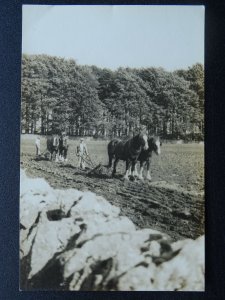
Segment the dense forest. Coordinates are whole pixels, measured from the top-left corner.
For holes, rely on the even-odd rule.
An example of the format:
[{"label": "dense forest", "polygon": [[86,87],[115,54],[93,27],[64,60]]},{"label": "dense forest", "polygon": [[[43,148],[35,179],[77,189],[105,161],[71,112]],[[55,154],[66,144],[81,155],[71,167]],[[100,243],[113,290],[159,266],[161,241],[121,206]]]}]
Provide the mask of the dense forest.
[{"label": "dense forest", "polygon": [[102,69],[95,66],[79,66],[74,59],[66,59],[44,55],[24,55],[22,57],[22,94],[21,129],[23,133],[34,133],[47,134],[56,133],[65,130],[69,135],[80,136],[92,136],[96,137],[127,136],[137,132],[140,128],[145,127],[149,134],[156,134],[164,138],[175,139],[180,138],[188,140],[202,140],[204,136],[204,67],[200,64],[196,64],[185,70],[178,70],[170,73],[162,68],[119,68],[114,71],[107,69]]}]

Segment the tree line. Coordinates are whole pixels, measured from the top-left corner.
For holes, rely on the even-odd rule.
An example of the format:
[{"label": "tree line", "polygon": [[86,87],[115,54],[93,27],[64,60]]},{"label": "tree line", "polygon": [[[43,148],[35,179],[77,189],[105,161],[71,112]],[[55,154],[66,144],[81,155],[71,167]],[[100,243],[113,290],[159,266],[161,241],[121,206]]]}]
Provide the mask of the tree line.
[{"label": "tree line", "polygon": [[66,131],[69,135],[80,136],[110,137],[115,136],[128,136],[137,132],[140,128],[145,127],[149,134],[157,134],[164,138],[203,139],[204,133],[204,67],[198,63],[185,70],[178,70],[170,73],[162,68],[119,68],[114,71],[107,69],[102,69],[95,66],[82,66],[77,64],[75,60],[43,55],[24,55],[22,57],[22,95],[21,118],[21,129],[23,133],[33,133],[48,134]]}]

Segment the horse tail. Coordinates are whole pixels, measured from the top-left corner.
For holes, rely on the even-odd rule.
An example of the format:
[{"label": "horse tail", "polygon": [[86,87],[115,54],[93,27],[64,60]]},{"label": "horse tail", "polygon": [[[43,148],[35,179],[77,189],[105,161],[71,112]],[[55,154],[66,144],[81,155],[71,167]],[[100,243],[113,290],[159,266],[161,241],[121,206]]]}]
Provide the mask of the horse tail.
[{"label": "horse tail", "polygon": [[47,142],[46,143],[47,149],[50,153],[51,151],[51,150],[52,146],[51,148],[52,142],[52,138],[51,137],[47,137]]},{"label": "horse tail", "polygon": [[108,156],[109,160],[108,167],[111,167],[112,165],[112,160],[115,156],[115,152],[116,146],[119,142],[119,140],[118,139],[114,139],[110,141],[107,147],[108,151]]}]

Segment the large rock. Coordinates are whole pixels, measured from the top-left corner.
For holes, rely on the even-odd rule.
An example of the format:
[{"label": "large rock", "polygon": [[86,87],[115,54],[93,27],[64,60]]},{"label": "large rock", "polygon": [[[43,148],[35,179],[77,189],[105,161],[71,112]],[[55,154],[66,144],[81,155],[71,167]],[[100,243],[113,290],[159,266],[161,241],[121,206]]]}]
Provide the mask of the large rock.
[{"label": "large rock", "polygon": [[112,218],[110,217],[116,217],[120,214],[120,209],[117,207],[113,206],[107,201],[102,197],[97,196],[93,193],[89,192],[84,192],[81,201],[80,200],[78,204],[71,209],[71,213],[75,218],[76,216],[83,217],[87,218],[87,215],[92,215],[92,219],[94,215],[95,215]]},{"label": "large rock", "polygon": [[179,241],[173,244],[167,235],[151,229],[136,230],[134,224],[126,217],[120,216],[120,210],[102,198],[90,192],[81,192],[74,189],[70,189],[65,191],[51,188],[47,182],[39,178],[33,179],[27,178],[23,171],[21,177],[20,204],[20,221],[21,225],[20,238],[21,264],[21,289],[28,289],[102,290],[137,290],[152,291],[163,290],[167,291],[182,290],[198,291],[204,289],[204,236],[195,241],[191,240]]}]

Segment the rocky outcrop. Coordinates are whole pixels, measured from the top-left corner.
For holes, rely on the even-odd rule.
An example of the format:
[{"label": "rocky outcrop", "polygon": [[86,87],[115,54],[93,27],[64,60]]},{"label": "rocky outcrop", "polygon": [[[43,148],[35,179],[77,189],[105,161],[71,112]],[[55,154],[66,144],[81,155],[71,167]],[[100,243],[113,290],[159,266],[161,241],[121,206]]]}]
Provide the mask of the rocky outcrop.
[{"label": "rocky outcrop", "polygon": [[89,192],[81,192],[73,189],[59,190],[51,188],[45,180],[39,178],[33,179],[26,176],[24,171],[21,171],[20,202],[20,227],[21,289],[85,290],[93,291],[98,290],[159,291],[175,291],[199,291],[204,290],[204,236],[194,240],[184,240],[173,243],[168,236],[160,232],[150,229],[137,230],[132,222],[126,217],[120,216],[120,209],[110,204],[103,198]]}]

